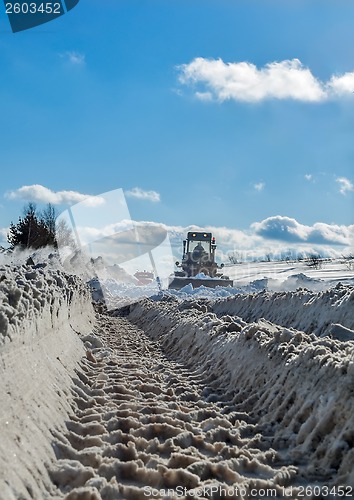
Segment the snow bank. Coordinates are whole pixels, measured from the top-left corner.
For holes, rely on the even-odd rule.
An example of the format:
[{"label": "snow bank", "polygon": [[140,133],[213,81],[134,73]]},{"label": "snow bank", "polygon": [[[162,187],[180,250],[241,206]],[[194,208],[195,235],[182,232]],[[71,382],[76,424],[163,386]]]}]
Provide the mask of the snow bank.
[{"label": "snow bank", "polygon": [[216,300],[213,305],[212,310],[218,315],[234,315],[242,317],[245,321],[254,321],[263,318],[280,325],[285,325],[309,333],[313,333],[319,336],[329,335],[334,331],[331,324],[339,324],[348,329],[354,330],[354,287],[350,285],[344,285],[339,283],[333,288],[318,293],[303,289],[299,289],[295,292],[272,292],[266,291],[245,295],[236,295]]},{"label": "snow bank", "polygon": [[78,278],[39,264],[40,265],[14,267],[7,265],[0,266],[0,427],[1,431],[0,450],[0,496],[6,500],[34,498],[44,498],[44,492],[52,491],[53,485],[47,473],[46,460],[56,460],[50,444],[53,439],[52,432],[63,423],[69,411],[71,379],[78,361],[85,351],[77,332],[84,334],[91,330],[93,311],[89,291]]},{"label": "snow bank", "polygon": [[114,279],[103,279],[93,278],[87,282],[91,289],[93,300],[98,303],[100,302],[104,302],[107,309],[109,310],[127,306],[142,299],[159,294],[160,291],[158,283],[155,281],[145,285],[137,285],[133,283],[128,283],[120,282]]},{"label": "snow bank", "polygon": [[[330,339],[323,339],[291,329],[274,325],[264,319],[250,325],[237,316],[224,316],[220,318],[208,311],[208,304],[202,301],[182,302],[170,298],[160,302],[147,301],[131,306],[129,319],[145,329],[152,339],[161,343],[169,356],[206,375],[209,385],[203,393],[207,401],[215,401],[225,406],[225,411],[239,411],[241,416],[247,412],[257,423],[254,430],[259,432],[260,442],[265,441],[276,450],[283,465],[292,464],[296,466],[294,484],[346,485],[354,486],[354,426],[352,417],[354,409],[354,344],[350,342],[341,342]],[[337,303],[349,301],[353,294],[352,290],[344,290],[340,287],[336,291],[336,298],[328,294],[327,308]]]},{"label": "snow bank", "polygon": [[[248,294],[262,291],[277,292],[296,291],[300,288],[304,288],[309,291],[318,292],[326,290],[334,287],[339,283],[354,286],[354,279],[349,277],[338,271],[336,278],[327,279],[312,277],[302,273],[293,274],[288,270],[288,276],[282,276],[282,270],[278,274],[274,273],[271,277],[263,276],[253,280],[249,279],[234,280],[233,286],[224,287],[218,286],[214,288],[209,288],[204,286],[194,287],[191,283],[179,290],[170,289],[168,293],[177,297],[185,299],[193,295],[196,298],[207,298],[211,300],[218,298],[230,296],[237,294]],[[266,273],[266,268],[263,266],[262,270]],[[272,270],[269,264],[269,273]]]},{"label": "snow bank", "polygon": [[284,279],[266,277],[252,281],[249,286],[259,290],[280,291],[294,291],[300,288],[305,288],[316,292],[330,288],[332,286],[334,286],[338,283],[333,283],[320,279],[310,277],[303,273],[291,274]]}]

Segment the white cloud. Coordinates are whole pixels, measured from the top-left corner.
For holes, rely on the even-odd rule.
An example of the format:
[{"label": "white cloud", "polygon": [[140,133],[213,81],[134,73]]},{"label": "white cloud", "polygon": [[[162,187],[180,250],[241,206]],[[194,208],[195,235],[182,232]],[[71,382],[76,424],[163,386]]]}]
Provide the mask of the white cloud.
[{"label": "white cloud", "polygon": [[195,95],[200,100],[209,100],[214,99],[221,102],[228,100],[251,102],[258,102],[268,99],[290,99],[307,102],[320,102],[330,98],[336,98],[340,96],[353,96],[354,86],[354,72],[349,72],[339,76],[332,75],[328,82],[323,82],[312,74],[311,70],[302,64],[300,60],[296,59],[271,62],[260,68],[249,62],[231,62],[227,63],[220,59],[216,60],[198,57],[188,64],[178,66],[180,83],[197,87]]},{"label": "white cloud", "polygon": [[354,191],[354,186],[352,182],[348,179],[344,177],[338,177],[336,180],[336,181],[339,185],[339,190],[341,194],[345,195],[348,193],[346,192],[350,192]]},{"label": "white cloud", "polygon": [[[235,252],[241,260],[251,260],[255,258],[262,258],[268,254],[279,257],[282,253],[297,255],[301,253],[307,254],[316,253],[330,257],[340,257],[344,251],[342,247],[349,247],[353,244],[354,226],[343,226],[321,223],[316,223],[312,226],[307,226],[285,216],[276,216],[253,224],[247,229],[242,230],[233,228],[209,226],[198,227],[194,225],[186,227],[162,225],[168,232],[176,257],[181,259],[182,243],[188,231],[209,231],[216,237],[218,262],[228,262],[228,255]],[[272,219],[280,219],[280,225],[284,228],[267,232],[268,226],[272,225]],[[287,227],[293,231],[292,238],[287,235]],[[156,224],[151,222],[144,222],[143,224]]]},{"label": "white cloud", "polygon": [[304,225],[292,218],[278,215],[267,218],[260,222],[252,223],[251,228],[255,234],[267,239],[277,240],[289,243],[308,243],[322,245],[350,245],[351,241],[351,237],[350,226],[320,223],[316,223],[312,226]]},{"label": "white cloud", "polygon": [[220,59],[216,60],[200,58],[196,58],[191,63],[180,66],[180,82],[184,84],[202,84],[215,99],[222,101],[233,99],[239,101],[255,102],[270,98],[285,99],[292,99],[304,101],[319,101],[325,98],[326,94],[322,84],[314,77],[309,69],[303,66],[301,62],[297,59],[269,63],[260,69],[248,62],[226,63]]},{"label": "white cloud", "polygon": [[[321,223],[317,223],[312,226],[306,226],[289,217],[281,216],[275,216],[253,224],[247,229],[242,230],[233,228],[209,226],[172,226],[150,221],[126,221],[102,228],[100,232],[96,228],[84,227],[78,228],[81,241],[84,245],[94,234],[94,240],[105,239],[97,242],[97,250],[108,255],[114,244],[123,245],[129,243],[129,229],[132,222],[139,231],[139,241],[147,245],[161,244],[161,234],[167,231],[176,260],[180,260],[182,256],[182,243],[189,231],[211,232],[216,238],[217,247],[217,261],[227,263],[229,255],[235,253],[241,261],[245,261],[263,257],[269,253],[276,258],[285,253],[291,255],[318,253],[330,257],[340,257],[345,251],[344,247],[350,248],[353,244],[354,226],[343,226]],[[112,253],[112,258],[117,258],[117,248]]]},{"label": "white cloud", "polygon": [[116,221],[118,222],[99,227],[87,226],[76,226],[76,232],[79,236],[81,245],[85,245],[94,241],[111,236],[118,234],[127,233],[133,229],[133,224],[131,220],[125,219],[125,220]]},{"label": "white cloud", "polygon": [[265,183],[264,182],[260,182],[255,184],[253,185],[255,186],[253,186],[255,190],[260,192],[261,191],[264,189],[265,185]]},{"label": "white cloud", "polygon": [[307,181],[309,181],[313,180],[313,175],[311,174],[305,174],[305,176],[304,176]]},{"label": "white cloud", "polygon": [[196,92],[195,95],[199,100],[207,102],[208,101],[212,101],[213,97],[212,93],[210,92]]},{"label": "white cloud", "polygon": [[352,244],[354,231],[354,225],[348,226],[342,225],[328,224],[319,222],[310,226],[299,223],[296,219],[278,215],[251,224],[249,229],[242,230],[238,229],[224,227],[206,226],[201,227],[193,225],[187,227],[177,226],[169,226],[152,222],[141,222],[141,224],[154,226],[159,225],[168,231],[171,241],[182,247],[182,240],[185,238],[188,231],[205,231],[212,232],[216,237],[216,243],[225,249],[236,249],[243,252],[249,252],[257,249],[261,252],[270,248],[279,250],[290,244],[295,251],[299,250],[301,243],[305,249],[310,245],[317,245],[321,247],[334,245],[335,246],[339,245],[348,246]]},{"label": "white cloud", "polygon": [[53,191],[39,184],[36,184],[28,186],[24,186],[14,191],[7,193],[6,197],[10,199],[20,199],[25,201],[29,201],[43,203],[50,203],[54,205],[71,204],[82,202],[91,207],[100,205],[104,203],[104,199],[98,196],[93,196],[84,194],[74,191]]},{"label": "white cloud", "polygon": [[125,196],[145,200],[153,202],[159,202],[160,200],[160,195],[158,192],[154,191],[145,191],[138,187],[136,187],[131,190],[127,191],[125,191]]},{"label": "white cloud", "polygon": [[61,56],[59,57],[63,58],[71,64],[77,66],[81,66],[85,65],[85,55],[81,53],[74,51],[69,51],[59,55]]},{"label": "white cloud", "polygon": [[212,232],[216,237],[218,242],[232,247],[236,246],[245,250],[254,246],[256,241],[260,242],[261,238],[240,230],[222,227],[206,226],[200,227],[195,225],[191,225],[186,227],[180,226],[170,226],[165,224],[149,221],[122,221],[115,224],[105,226],[99,229],[87,226],[83,227],[77,227],[81,242],[85,245],[88,241],[99,240],[97,239],[113,236],[118,233],[126,232],[131,229],[132,224],[136,227],[143,228],[146,235],[141,240],[147,240],[149,235],[153,236],[156,235],[156,231],[168,231],[171,242],[173,246],[182,248],[182,242],[185,238],[188,231],[205,231]]},{"label": "white cloud", "polygon": [[328,84],[328,90],[337,95],[341,95],[350,94],[354,92],[354,72],[349,72],[339,76],[332,76]]}]

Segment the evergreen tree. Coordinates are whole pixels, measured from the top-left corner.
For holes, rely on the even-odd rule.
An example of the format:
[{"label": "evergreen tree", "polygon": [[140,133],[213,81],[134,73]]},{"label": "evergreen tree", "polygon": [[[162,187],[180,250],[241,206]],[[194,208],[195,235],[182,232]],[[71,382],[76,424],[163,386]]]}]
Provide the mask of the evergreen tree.
[{"label": "evergreen tree", "polygon": [[53,233],[53,227],[50,225],[51,221],[50,216],[53,216],[53,207],[47,208],[47,216],[38,217],[36,210],[36,205],[33,203],[29,203],[24,210],[24,216],[19,218],[18,224],[11,223],[7,239],[12,248],[19,246],[23,248],[30,248],[37,249],[45,246],[49,244],[55,244],[55,224]]}]

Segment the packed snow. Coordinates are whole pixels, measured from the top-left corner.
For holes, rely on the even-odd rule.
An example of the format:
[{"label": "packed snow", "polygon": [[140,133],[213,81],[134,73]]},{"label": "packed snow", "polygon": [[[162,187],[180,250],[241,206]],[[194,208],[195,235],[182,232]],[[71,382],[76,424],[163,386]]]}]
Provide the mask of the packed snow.
[{"label": "packed snow", "polygon": [[[241,316],[227,314],[217,315],[213,306],[200,300],[184,302],[169,299],[158,302],[139,303],[132,307],[129,318],[145,330],[172,358],[184,363],[208,381],[203,391],[205,401],[216,402],[226,413],[237,412],[239,419],[236,429],[242,427],[242,421],[253,422],[248,435],[263,452],[251,459],[252,465],[250,469],[226,460],[224,479],[234,471],[245,472],[245,478],[238,480],[249,485],[247,470],[252,471],[253,484],[262,485],[354,485],[353,420],[354,343],[318,338],[313,334],[308,335],[293,328],[276,325],[264,319],[249,323]],[[283,465],[281,474],[264,466],[264,458],[270,450],[274,451],[272,464]]]},{"label": "packed snow", "polygon": [[103,283],[92,277],[80,260],[62,264],[55,253],[33,255],[3,256],[0,271],[0,498],[6,500],[30,499],[103,500],[157,498],[306,498],[317,497],[336,498],[344,487],[352,496],[354,485],[354,425],[352,416],[354,408],[354,291],[353,272],[341,261],[326,261],[320,269],[311,269],[302,263],[255,263],[230,267],[225,271],[234,281],[233,287],[198,288],[188,285],[183,290],[160,290],[156,283],[138,286],[134,283],[111,283],[111,303],[108,308],[102,290]]},{"label": "packed snow", "polygon": [[18,266],[4,265],[0,266],[0,469],[0,500],[14,500],[29,498],[40,499],[55,493],[46,465],[56,458],[52,448],[53,432],[62,427],[71,410],[70,401],[72,381],[78,361],[86,352],[78,334],[84,335],[92,330],[94,315],[88,290],[78,277],[38,264],[30,266]]}]

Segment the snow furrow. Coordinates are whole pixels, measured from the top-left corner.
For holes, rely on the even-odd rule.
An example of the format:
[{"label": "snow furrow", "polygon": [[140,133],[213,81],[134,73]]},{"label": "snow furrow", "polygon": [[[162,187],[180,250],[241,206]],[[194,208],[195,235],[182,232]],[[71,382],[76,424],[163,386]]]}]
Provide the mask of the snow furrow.
[{"label": "snow furrow", "polygon": [[272,446],[277,450],[287,463],[297,465],[297,476],[293,484],[354,485],[353,453],[354,365],[354,347],[352,342],[340,342],[328,338],[324,339],[289,328],[280,327],[264,320],[248,324],[241,318],[228,316],[218,318],[214,313],[201,311],[198,302],[181,303],[171,300],[156,302],[148,301],[132,306],[129,318],[145,330],[171,356],[178,360],[183,360],[204,376],[209,383],[202,394],[210,401],[215,401],[237,411],[246,413],[262,436],[268,435]]},{"label": "snow furrow", "polygon": [[[0,500],[34,499],[105,500],[156,498],[312,498],[300,488],[333,488],[322,497],[337,498],[336,487],[354,488],[354,429],[353,424],[354,396],[354,343],[323,337],[332,321],[331,331],[344,340],[351,335],[352,321],[353,287],[339,285],[332,290],[316,294],[303,290],[288,294],[263,293],[217,301],[199,300],[179,300],[167,294],[126,307],[124,311],[105,313],[103,304],[95,306],[100,312],[94,322],[93,309],[87,287],[77,278],[42,266],[2,267],[0,275],[0,419],[1,425],[0,468]],[[316,333],[309,335],[295,328],[295,324]]]},{"label": "snow furrow", "polygon": [[73,387],[74,397],[73,415],[67,423],[67,432],[57,436],[55,446],[58,462],[50,471],[52,480],[66,500],[81,499],[99,499],[188,498],[188,492],[196,498],[219,498],[221,489],[228,489],[226,498],[235,498],[236,488],[240,488],[238,499],[248,495],[251,489],[274,489],[279,499],[296,473],[296,468],[284,462],[282,456],[271,447],[271,439],[261,435],[253,418],[229,401],[223,387],[214,382],[197,367],[192,367],[165,354],[160,345],[126,319],[100,316],[98,336],[105,345],[90,349],[87,359],[83,360]]}]

